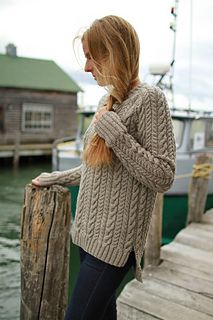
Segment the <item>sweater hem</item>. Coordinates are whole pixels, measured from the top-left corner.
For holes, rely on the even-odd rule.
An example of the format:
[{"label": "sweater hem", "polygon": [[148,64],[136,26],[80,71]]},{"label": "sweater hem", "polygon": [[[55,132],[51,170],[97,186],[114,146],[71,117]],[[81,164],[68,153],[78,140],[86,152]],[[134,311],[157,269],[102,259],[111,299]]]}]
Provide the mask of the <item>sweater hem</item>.
[{"label": "sweater hem", "polygon": [[78,232],[74,230],[74,225],[71,231],[72,241],[75,245],[76,245],[80,247],[85,251],[92,255],[98,259],[104,261],[104,262],[117,267],[123,267],[127,261],[130,253],[132,249],[124,250],[120,250],[116,247],[113,247],[109,245],[100,242],[98,239],[88,238],[85,235],[78,231]]},{"label": "sweater hem", "polygon": [[[71,231],[72,242],[76,245],[80,247],[86,252],[92,255],[98,259],[104,262],[117,267],[123,267],[127,261],[131,250],[127,250],[123,251],[117,249],[117,247],[110,247],[109,245],[105,245],[97,240],[97,239],[90,238],[88,239],[85,235],[80,232],[74,231],[74,225]],[[142,275],[142,268],[141,268],[139,259],[136,258],[136,262],[135,277],[139,282],[143,282]],[[135,249],[133,246],[132,249],[135,253]]]}]

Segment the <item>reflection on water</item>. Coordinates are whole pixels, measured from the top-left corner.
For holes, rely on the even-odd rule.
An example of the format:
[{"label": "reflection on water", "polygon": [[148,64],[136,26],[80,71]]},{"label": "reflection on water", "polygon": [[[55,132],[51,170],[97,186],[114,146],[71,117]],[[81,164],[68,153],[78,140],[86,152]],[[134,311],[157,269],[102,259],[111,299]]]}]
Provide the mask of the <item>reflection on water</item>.
[{"label": "reflection on water", "polygon": [[50,161],[45,163],[39,163],[31,165],[22,165],[19,169],[15,171],[10,167],[1,166],[0,169],[0,319],[5,320],[19,320],[20,294],[20,253],[19,251],[20,247],[19,243],[20,225],[20,215],[22,208],[24,192],[24,188],[26,184],[30,183],[32,178],[45,171],[49,172],[51,169]]}]

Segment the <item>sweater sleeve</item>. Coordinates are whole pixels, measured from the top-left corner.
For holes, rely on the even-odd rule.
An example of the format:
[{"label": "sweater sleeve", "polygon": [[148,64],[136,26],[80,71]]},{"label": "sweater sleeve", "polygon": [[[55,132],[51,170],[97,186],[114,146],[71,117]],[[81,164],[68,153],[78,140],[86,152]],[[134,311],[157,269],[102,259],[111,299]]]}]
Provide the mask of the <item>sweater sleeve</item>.
[{"label": "sweater sleeve", "polygon": [[[147,90],[140,105],[135,109],[137,121],[137,133],[138,139],[136,140],[133,136],[129,134],[126,127],[122,122],[118,114],[112,111],[107,112],[100,118],[95,127],[97,134],[105,140],[107,145],[113,150],[115,154],[130,173],[133,176],[140,182],[156,192],[165,192],[170,188],[174,180],[176,148],[171,118],[168,105],[164,94],[160,89],[154,87],[151,92]],[[145,142],[139,138],[145,135]],[[143,147],[143,142],[147,146]],[[144,134],[144,128],[146,132]]]},{"label": "sweater sleeve", "polygon": [[79,165],[81,166],[75,168],[64,171],[55,171],[51,173],[43,173],[36,179],[38,179],[41,186],[49,186],[54,184],[58,184],[64,186],[73,186],[78,185],[80,184],[81,172],[82,165]]}]

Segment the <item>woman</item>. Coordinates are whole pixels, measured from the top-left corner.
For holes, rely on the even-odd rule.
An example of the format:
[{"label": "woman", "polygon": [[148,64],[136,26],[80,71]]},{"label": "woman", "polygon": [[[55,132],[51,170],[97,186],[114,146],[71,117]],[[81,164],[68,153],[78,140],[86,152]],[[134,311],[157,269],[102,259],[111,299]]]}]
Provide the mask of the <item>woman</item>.
[{"label": "woman", "polygon": [[37,186],[47,186],[53,184],[58,184],[66,186],[80,184],[75,221],[72,227],[72,240],[80,249],[81,266],[73,296],[69,305],[65,319],[109,319],[116,319],[116,307],[115,292],[130,267],[134,265],[136,278],[141,282],[141,260],[157,192],[164,192],[170,188],[174,179],[175,167],[175,144],[170,114],[165,97],[161,90],[141,83],[139,79],[139,59],[140,47],[138,37],[133,27],[125,20],[116,16],[107,16],[94,22],[82,36],[82,46],[86,59],[85,72],[90,72],[100,86],[108,87],[108,94],[102,99],[99,109],[85,135],[83,161],[82,166],[63,172],[44,173],[32,181]]}]

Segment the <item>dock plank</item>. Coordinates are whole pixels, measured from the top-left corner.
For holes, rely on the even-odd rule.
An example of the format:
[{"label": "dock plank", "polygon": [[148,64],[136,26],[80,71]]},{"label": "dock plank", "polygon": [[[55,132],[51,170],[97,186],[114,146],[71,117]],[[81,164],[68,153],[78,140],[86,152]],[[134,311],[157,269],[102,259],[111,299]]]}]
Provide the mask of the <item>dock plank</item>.
[{"label": "dock plank", "polygon": [[141,310],[146,313],[163,320],[180,320],[187,319],[200,320],[212,320],[212,316],[202,312],[194,310],[184,306],[168,300],[149,293],[144,290],[140,289],[135,292],[135,287],[132,287],[132,282],[127,285],[127,290],[122,291],[121,295],[119,297],[119,303],[121,304],[130,305],[136,309]]},{"label": "dock plank", "polygon": [[[182,265],[175,263],[174,263],[170,261],[163,261],[161,268],[164,267],[164,268],[172,270],[176,270],[187,275],[193,276],[196,278],[203,279],[213,283],[213,279],[212,274],[209,273],[205,271],[196,269],[192,269],[188,266]],[[146,272],[150,272],[148,269]]]},{"label": "dock plank", "polygon": [[144,280],[143,285],[134,279],[131,283],[131,287],[135,295],[137,295],[139,291],[143,290],[150,294],[154,295],[163,299],[168,300],[168,303],[173,302],[197,311],[208,314],[208,315],[213,316],[213,311],[212,304],[213,302],[211,298],[203,296],[199,294],[169,283],[152,277],[145,277]]},{"label": "dock plank", "polygon": [[203,216],[202,219],[203,224],[204,223],[213,224],[213,209],[208,210]]},{"label": "dock plank", "polygon": [[161,257],[162,259],[184,265],[189,265],[192,269],[196,269],[203,270],[213,275],[213,253],[194,248],[191,247],[184,244],[173,242],[161,248]]},{"label": "dock plank", "polygon": [[208,217],[206,220],[206,222],[204,221],[203,221],[199,223],[192,223],[187,226],[187,228],[181,230],[180,232],[184,231],[182,230],[187,230],[194,229],[201,230],[211,233],[213,232],[213,224],[207,222]]},{"label": "dock plank", "polygon": [[191,224],[187,226],[187,228],[182,229],[177,235],[173,241],[175,241],[176,237],[183,234],[199,234],[200,236],[201,237],[209,240],[213,240],[213,225],[209,230],[209,227],[206,228],[206,224],[204,223],[200,224],[196,223],[191,223]]},{"label": "dock plank", "polygon": [[[190,246],[201,250],[213,252],[213,233],[200,231],[200,233],[198,230],[194,230],[191,232],[183,232],[187,230],[184,230],[184,231],[180,233],[176,236],[175,241],[176,242]],[[207,235],[210,234],[210,236]]]},{"label": "dock plank", "polygon": [[157,320],[161,320],[161,318],[153,316],[135,308],[133,308],[130,306],[126,304],[124,304],[118,300],[117,301],[117,316],[118,320]]},{"label": "dock plank", "polygon": [[201,223],[192,223],[178,233],[174,240],[169,244],[161,247],[161,257],[162,261],[160,265],[156,267],[148,267],[144,270],[143,275],[144,280],[142,284],[136,280],[133,280],[126,286],[117,300],[118,312],[118,320],[179,320],[213,320],[213,208],[205,214]]},{"label": "dock plank", "polygon": [[158,279],[177,286],[187,289],[196,293],[203,294],[203,295],[208,297],[213,298],[213,284],[207,280],[195,277],[195,276],[180,272],[178,269],[170,269],[166,268],[163,264],[160,267],[154,268],[150,271],[149,269],[149,276],[151,276]]}]

